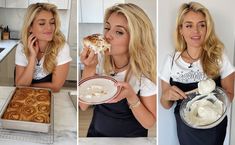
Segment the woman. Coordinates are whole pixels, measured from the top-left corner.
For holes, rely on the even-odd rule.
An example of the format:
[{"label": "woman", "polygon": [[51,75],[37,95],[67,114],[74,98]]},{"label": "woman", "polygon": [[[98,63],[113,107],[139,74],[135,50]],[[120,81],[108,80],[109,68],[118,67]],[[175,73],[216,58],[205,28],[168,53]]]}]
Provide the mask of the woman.
[{"label": "woman", "polygon": [[72,60],[69,53],[69,46],[65,42],[64,36],[60,30],[60,21],[56,6],[52,4],[46,3],[38,3],[32,4],[28,7],[24,20],[21,37],[21,43],[17,46],[15,58],[16,68],[15,83],[16,85],[25,86],[40,87],[49,88],[55,92],[59,91],[63,85],[67,76],[69,68],[69,62]]},{"label": "woman", "polygon": [[185,92],[195,89],[199,81],[211,78],[215,80],[216,84],[225,90],[230,100],[233,101],[234,83],[234,68],[223,51],[224,46],[215,34],[213,21],[209,12],[203,5],[195,2],[188,3],[185,3],[180,7],[176,23],[176,36],[175,34],[176,42],[176,52],[168,57],[159,75],[161,80],[162,93],[161,100],[160,100],[163,107],[167,109],[171,108],[176,101],[175,113],[177,128],[178,138],[181,145],[222,145],[225,137],[227,124],[227,117],[218,125],[210,129],[193,129],[184,124],[181,119],[179,114],[179,110],[182,99],[186,98]]},{"label": "woman", "polygon": [[[114,99],[111,102],[99,105],[95,105],[93,117],[88,133],[87,137],[101,137],[105,136],[114,137],[142,137],[147,136],[147,129],[151,128],[156,122],[156,75],[156,54],[154,30],[149,19],[142,9],[133,4],[118,4],[106,10],[104,21],[104,36],[111,45],[111,52],[106,52],[104,60],[104,71],[106,75],[112,76],[119,81],[116,85],[122,87],[120,94]],[[85,67],[82,76],[84,78],[96,75],[96,66],[98,63],[97,55],[92,51],[88,54],[88,48],[84,48],[80,57]],[[86,110],[88,106],[80,102],[80,107],[82,110]]]}]

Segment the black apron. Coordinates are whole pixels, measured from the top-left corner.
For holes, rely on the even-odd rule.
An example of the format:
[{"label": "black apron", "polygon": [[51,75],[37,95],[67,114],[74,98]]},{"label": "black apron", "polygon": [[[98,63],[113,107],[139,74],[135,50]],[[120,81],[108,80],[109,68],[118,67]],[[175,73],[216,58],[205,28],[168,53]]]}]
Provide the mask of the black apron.
[{"label": "black apron", "polygon": [[[179,113],[180,105],[182,101],[183,100],[178,100],[174,112],[176,120],[177,129],[177,133],[180,145],[223,145],[224,139],[225,139],[227,123],[227,116],[225,117],[221,123],[214,127],[209,129],[195,129],[188,126],[182,121]],[[173,81],[172,77],[170,80],[170,84],[173,85],[174,85],[181,89],[182,91],[186,92],[197,88],[197,86],[198,82],[186,84],[178,82]],[[221,87],[220,76],[219,78],[215,80],[216,84],[216,85]]]},{"label": "black apron", "polygon": [[38,80],[33,79],[32,82],[32,84],[39,83],[48,82],[52,82],[52,73],[49,74],[43,78],[42,78]]},{"label": "black apron", "polygon": [[116,103],[108,104],[95,105],[94,107],[94,111],[93,116],[88,132],[87,137],[147,137],[148,133],[148,130],[143,127],[142,126],[135,118],[132,112],[129,108],[128,103],[126,99],[124,99]]}]

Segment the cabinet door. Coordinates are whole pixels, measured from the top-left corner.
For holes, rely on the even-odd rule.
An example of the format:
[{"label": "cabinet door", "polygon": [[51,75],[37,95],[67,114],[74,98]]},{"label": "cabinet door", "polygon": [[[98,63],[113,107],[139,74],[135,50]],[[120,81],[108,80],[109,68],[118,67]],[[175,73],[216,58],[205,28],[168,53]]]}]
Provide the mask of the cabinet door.
[{"label": "cabinet door", "polygon": [[58,8],[59,9],[69,9],[69,0],[49,0],[49,2],[55,4]]},{"label": "cabinet door", "polygon": [[27,8],[28,6],[28,0],[6,0],[6,8]]},{"label": "cabinet door", "polygon": [[42,2],[46,3],[50,0],[27,0],[29,1],[29,5],[35,3],[44,3]]},{"label": "cabinet door", "polygon": [[112,6],[117,3],[124,3],[124,0],[103,0],[104,2],[103,6],[104,4],[104,11],[108,8]]},{"label": "cabinet door", "polygon": [[68,5],[69,1],[70,0],[29,0],[29,4],[35,3],[39,3],[37,2],[41,3],[45,2],[43,3],[51,3],[56,5],[58,9],[68,9],[69,7],[68,8],[69,4]]},{"label": "cabinet door", "polygon": [[103,21],[103,0],[81,0],[81,8],[82,22],[85,23],[102,23]]},{"label": "cabinet door", "polygon": [[5,0],[0,0],[0,7],[5,7]]}]

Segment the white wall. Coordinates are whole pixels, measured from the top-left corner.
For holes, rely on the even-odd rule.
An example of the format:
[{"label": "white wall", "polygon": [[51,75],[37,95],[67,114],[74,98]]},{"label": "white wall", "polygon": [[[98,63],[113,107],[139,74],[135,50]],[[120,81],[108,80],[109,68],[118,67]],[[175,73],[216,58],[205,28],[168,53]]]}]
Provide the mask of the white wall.
[{"label": "white wall", "polygon": [[[234,34],[235,22],[234,11],[235,1],[231,0],[214,0],[213,2],[209,0],[196,0],[201,3],[208,8],[214,20],[215,24],[215,29],[219,37],[225,46],[225,50],[231,62],[233,62],[234,52]],[[175,26],[175,21],[179,6],[184,2],[191,2],[188,0],[180,0],[176,1],[168,0],[158,0],[158,63],[159,65],[158,68],[159,71],[162,65],[167,54],[174,50],[173,41],[173,33]],[[159,145],[178,145],[178,140],[176,132],[176,127],[175,120],[173,112],[173,106],[171,110],[164,110],[159,103],[158,112],[158,141]],[[229,140],[228,137],[231,133],[227,133],[225,145],[228,145]],[[159,88],[159,100],[161,93]],[[234,143],[230,145],[235,145]]]}]

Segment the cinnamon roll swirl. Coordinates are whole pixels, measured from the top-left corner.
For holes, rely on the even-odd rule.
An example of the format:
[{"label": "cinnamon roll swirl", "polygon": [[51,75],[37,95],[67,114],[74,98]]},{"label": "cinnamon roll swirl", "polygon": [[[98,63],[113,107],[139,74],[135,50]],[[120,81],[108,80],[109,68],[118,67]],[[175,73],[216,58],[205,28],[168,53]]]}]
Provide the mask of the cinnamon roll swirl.
[{"label": "cinnamon roll swirl", "polygon": [[20,120],[20,118],[21,116],[19,111],[7,111],[9,112],[5,112],[2,118],[4,119],[13,120]]},{"label": "cinnamon roll swirl", "polygon": [[49,116],[45,114],[41,113],[40,113],[33,115],[31,119],[31,121],[35,122],[44,123],[49,123],[50,121],[49,120]]},{"label": "cinnamon roll swirl", "polygon": [[25,105],[23,106],[22,107],[20,111],[22,114],[23,116],[24,114],[25,118],[27,118],[32,115],[36,113],[36,108],[32,106],[27,105],[29,106]]},{"label": "cinnamon roll swirl", "polygon": [[36,100],[35,99],[31,97],[27,97],[25,101],[25,104],[28,105],[32,105],[33,106],[36,102]]},{"label": "cinnamon roll swirl", "polygon": [[9,104],[8,109],[17,110],[18,110],[22,107],[20,106],[23,106],[23,103],[15,101],[11,101]]},{"label": "cinnamon roll swirl", "polygon": [[37,105],[37,107],[38,111],[44,113],[49,114],[50,108],[50,106],[49,105],[44,103],[41,103]]},{"label": "cinnamon roll swirl", "polygon": [[48,95],[46,95],[42,94],[43,95],[39,94],[41,95],[37,95],[36,98],[37,101],[45,101],[43,102],[48,101],[50,100],[50,96]]}]

